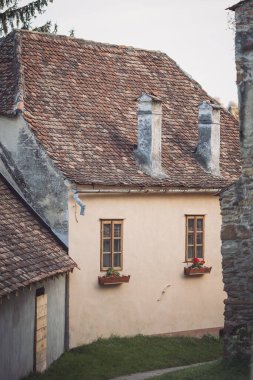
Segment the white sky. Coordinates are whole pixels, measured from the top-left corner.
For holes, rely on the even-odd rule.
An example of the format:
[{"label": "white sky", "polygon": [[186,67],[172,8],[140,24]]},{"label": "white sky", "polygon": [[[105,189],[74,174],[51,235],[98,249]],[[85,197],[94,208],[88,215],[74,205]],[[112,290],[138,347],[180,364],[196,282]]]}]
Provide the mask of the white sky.
[{"label": "white sky", "polygon": [[219,97],[225,106],[232,100],[237,102],[237,92],[235,82],[234,44],[234,34],[228,24],[228,12],[224,9],[238,1],[234,0],[71,0],[54,0],[54,3],[49,5],[44,15],[38,17],[36,23],[41,24],[48,20],[57,21],[59,34],[69,34],[70,29],[74,29],[76,37],[97,41],[162,51],[167,53],[172,58],[189,74],[202,85],[205,90],[213,97]]}]

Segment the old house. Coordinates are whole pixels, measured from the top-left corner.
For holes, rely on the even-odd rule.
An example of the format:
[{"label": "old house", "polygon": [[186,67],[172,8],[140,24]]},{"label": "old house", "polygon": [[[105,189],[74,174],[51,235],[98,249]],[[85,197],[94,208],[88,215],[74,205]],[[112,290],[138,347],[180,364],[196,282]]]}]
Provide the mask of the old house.
[{"label": "old house", "polygon": [[66,276],[76,265],[67,254],[66,247],[53,235],[48,227],[5,180],[0,175],[0,315],[0,380],[17,380],[34,370],[42,371],[63,353],[65,346],[65,333],[67,322],[66,311]]},{"label": "old house", "polygon": [[235,184],[222,193],[221,199],[222,217],[222,242],[223,272],[225,288],[228,296],[225,302],[225,347],[228,354],[230,353],[230,337],[236,335],[240,341],[240,330],[244,335],[246,328],[248,339],[248,351],[250,344],[250,336],[253,330],[253,265],[252,261],[253,249],[253,141],[253,85],[252,81],[253,71],[253,0],[246,0],[238,3],[230,8],[235,13],[236,31],[235,54],[237,73],[237,80],[239,100],[240,134],[241,142],[242,172],[240,178]]},{"label": "old house", "polygon": [[[230,113],[223,109],[191,78],[171,59],[164,53],[98,43],[65,37],[16,30],[0,41],[0,169],[11,184],[49,225],[54,233],[68,245],[70,255],[82,270],[74,272],[70,279],[69,297],[70,311],[69,321],[70,347],[114,334],[121,335],[174,333],[193,334],[216,331],[223,326],[223,301],[225,297],[221,274],[220,235],[221,219],[218,193],[237,179],[240,165],[237,122]],[[97,280],[111,267],[122,274],[130,275],[129,282],[119,285],[101,286]],[[208,267],[212,267],[211,274],[184,276],[184,268],[191,265],[194,258],[205,260]]]}]

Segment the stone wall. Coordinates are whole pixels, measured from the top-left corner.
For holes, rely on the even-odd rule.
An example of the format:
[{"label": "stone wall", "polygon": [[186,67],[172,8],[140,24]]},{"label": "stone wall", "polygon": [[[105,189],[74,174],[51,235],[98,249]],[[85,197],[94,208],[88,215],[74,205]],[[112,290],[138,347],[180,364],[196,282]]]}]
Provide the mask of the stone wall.
[{"label": "stone wall", "polygon": [[[225,302],[225,325],[224,329],[225,345],[225,353],[229,355],[235,349],[236,344],[243,340],[243,345],[249,353],[250,347],[250,335],[253,330],[253,0],[248,0],[235,8],[236,30],[236,62],[239,103],[241,149],[242,165],[242,172],[238,182],[221,194],[222,224],[221,236],[222,240],[223,272],[224,289],[228,293]],[[235,340],[231,336],[236,336]]]}]

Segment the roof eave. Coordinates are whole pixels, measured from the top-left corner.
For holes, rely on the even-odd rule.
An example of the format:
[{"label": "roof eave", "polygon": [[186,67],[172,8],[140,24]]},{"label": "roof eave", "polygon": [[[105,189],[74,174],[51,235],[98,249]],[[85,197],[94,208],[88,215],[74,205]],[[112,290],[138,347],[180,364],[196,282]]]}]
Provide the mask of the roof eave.
[{"label": "roof eave", "polygon": [[117,193],[126,194],[134,193],[145,194],[149,193],[150,194],[159,194],[170,193],[174,194],[178,193],[182,194],[183,193],[196,193],[215,194],[221,191],[222,187],[208,188],[189,188],[179,187],[157,186],[147,186],[143,187],[137,186],[136,187],[130,186],[114,186],[94,185],[92,186],[79,184],[75,186],[78,193],[95,194],[113,194]]},{"label": "roof eave", "polygon": [[4,294],[0,295],[0,300],[1,300],[5,297],[9,298],[12,295],[19,292],[28,287],[30,287],[37,284],[47,280],[55,278],[61,276],[65,275],[71,272],[76,268],[78,268],[77,264],[74,262],[73,261],[73,266],[68,267],[70,268],[63,269],[59,271],[55,271],[54,273],[46,274],[43,278],[36,280],[37,279],[32,279],[27,281],[27,284],[24,284],[16,289],[14,289]]}]

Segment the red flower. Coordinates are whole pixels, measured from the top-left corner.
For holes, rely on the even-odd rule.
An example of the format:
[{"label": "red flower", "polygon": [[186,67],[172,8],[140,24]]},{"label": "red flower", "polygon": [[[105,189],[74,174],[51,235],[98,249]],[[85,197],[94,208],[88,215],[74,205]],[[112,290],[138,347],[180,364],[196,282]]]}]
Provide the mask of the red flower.
[{"label": "red flower", "polygon": [[200,262],[200,260],[199,259],[195,257],[193,261],[194,261],[195,264]]}]

